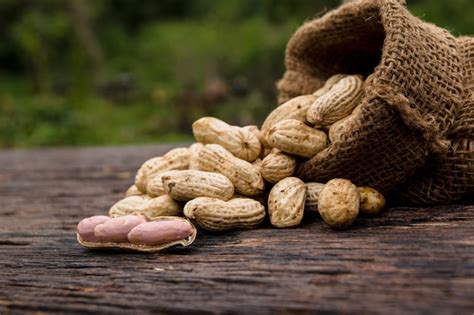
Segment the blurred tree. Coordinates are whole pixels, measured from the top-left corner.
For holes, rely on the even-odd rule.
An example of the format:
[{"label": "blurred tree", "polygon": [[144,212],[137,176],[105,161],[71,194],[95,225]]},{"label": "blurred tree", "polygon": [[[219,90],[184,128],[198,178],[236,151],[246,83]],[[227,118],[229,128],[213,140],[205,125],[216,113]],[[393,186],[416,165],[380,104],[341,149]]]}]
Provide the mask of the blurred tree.
[{"label": "blurred tree", "polygon": [[[345,0],[228,0],[224,1],[202,0],[141,0],[1,0],[0,5],[0,35],[4,40],[0,48],[0,79],[0,146],[16,146],[144,142],[183,139],[182,133],[189,135],[189,126],[196,117],[207,114],[217,116],[236,124],[259,123],[275,103],[275,82],[284,72],[283,61],[286,41],[303,21],[319,16],[340,4]],[[474,0],[407,0],[409,9],[418,16],[447,28],[455,34],[471,34],[474,28]]]}]

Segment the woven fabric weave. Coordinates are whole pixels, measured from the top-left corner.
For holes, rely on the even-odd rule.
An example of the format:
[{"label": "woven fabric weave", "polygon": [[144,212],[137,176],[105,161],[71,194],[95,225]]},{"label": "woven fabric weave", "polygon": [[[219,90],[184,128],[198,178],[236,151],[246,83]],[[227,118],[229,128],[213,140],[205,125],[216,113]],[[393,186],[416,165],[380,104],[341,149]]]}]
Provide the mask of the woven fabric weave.
[{"label": "woven fabric weave", "polygon": [[474,38],[468,37],[463,37],[458,40],[459,50],[463,59],[465,83],[469,90],[469,94],[464,104],[458,113],[455,121],[455,125],[449,136],[450,146],[446,155],[429,163],[411,179],[408,182],[403,188],[397,199],[404,204],[439,204],[452,202],[474,194]]},{"label": "woven fabric weave", "polygon": [[[307,181],[318,181],[323,182],[339,177],[351,179],[356,185],[368,185],[387,193],[398,190],[409,181],[411,185],[425,186],[416,196],[405,196],[407,201],[429,203],[423,196],[427,190],[433,195],[439,194],[437,189],[426,188],[427,176],[431,176],[431,185],[436,176],[433,170],[440,170],[447,167],[446,161],[459,156],[469,156],[472,151],[472,136],[466,129],[472,128],[472,102],[468,101],[472,84],[472,68],[468,69],[467,64],[472,56],[472,42],[470,38],[456,39],[447,31],[432,24],[426,23],[410,14],[400,0],[361,0],[346,4],[318,19],[306,23],[293,35],[288,44],[285,59],[286,73],[278,85],[280,103],[299,95],[314,93],[328,77],[337,73],[362,74],[366,76],[365,96],[355,114],[355,121],[342,137],[344,141],[332,143],[328,148],[300,165],[296,174]],[[466,184],[453,195],[463,194],[470,184]],[[455,197],[439,198],[443,202],[453,201]],[[460,169],[469,169],[462,163],[467,163],[465,159],[460,164]],[[429,164],[431,173],[426,173]]]}]

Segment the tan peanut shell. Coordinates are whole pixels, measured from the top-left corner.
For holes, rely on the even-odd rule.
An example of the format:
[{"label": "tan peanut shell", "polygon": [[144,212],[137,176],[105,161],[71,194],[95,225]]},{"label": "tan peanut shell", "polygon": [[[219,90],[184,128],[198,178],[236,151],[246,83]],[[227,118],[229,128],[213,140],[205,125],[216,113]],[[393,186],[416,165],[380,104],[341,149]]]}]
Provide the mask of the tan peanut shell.
[{"label": "tan peanut shell", "polygon": [[272,225],[280,228],[296,226],[300,224],[303,218],[306,196],[306,191],[307,189],[305,183],[298,178],[294,177],[288,177],[279,182],[271,189],[268,200],[268,209],[270,220]]},{"label": "tan peanut shell", "polygon": [[238,198],[225,201],[216,198],[200,197],[188,202],[184,208],[184,213],[186,217],[194,221],[200,227],[207,230],[217,232],[233,229],[248,229],[255,228],[263,222],[265,215],[265,207],[259,202],[249,198]]},{"label": "tan peanut shell", "polygon": [[325,223],[334,228],[343,229],[351,225],[359,213],[360,195],[357,188],[351,181],[344,179],[333,179],[326,183],[319,196],[318,205],[318,210]]},{"label": "tan peanut shell", "polygon": [[230,125],[223,121],[213,117],[203,117],[193,123],[192,127],[194,136],[197,141],[204,144],[219,144],[230,152],[235,156],[241,159],[251,162],[255,160],[260,155],[261,149],[261,144],[257,136],[251,130]]},{"label": "tan peanut shell", "polygon": [[251,196],[261,194],[264,189],[264,181],[257,167],[246,161],[235,157],[228,151],[221,146],[216,144],[205,145],[199,152],[198,157],[198,168],[204,171],[220,173],[230,179],[234,186],[236,192],[247,196]]},{"label": "tan peanut shell", "polygon": [[270,145],[281,150],[283,152],[309,158],[326,148],[327,144],[327,135],[323,131],[315,129],[295,119],[287,119],[279,122],[272,127],[269,133],[269,141]]},{"label": "tan peanut shell", "polygon": [[138,189],[135,184],[132,184],[127,190],[125,194],[125,197],[134,196],[140,196],[145,194],[139,190]]},{"label": "tan peanut shell", "polygon": [[[261,132],[256,125],[248,125],[250,126],[245,126],[241,128],[251,131],[255,135],[256,135],[259,140],[261,144],[261,151],[259,157],[259,158],[263,159],[269,152],[272,148],[268,147],[265,147],[264,143],[267,144],[267,143],[263,138],[263,136]],[[258,160],[257,158],[256,162]]]},{"label": "tan peanut shell", "polygon": [[228,178],[221,174],[213,172],[209,172],[194,170],[185,170],[181,171],[173,171],[163,173],[162,180],[165,192],[173,199],[180,201],[188,201],[200,197],[212,197],[224,200],[229,200],[234,195],[234,187],[232,183]]},{"label": "tan peanut shell", "polygon": [[284,153],[277,149],[273,149],[271,153],[265,157],[261,164],[260,171],[264,179],[271,183],[276,183],[285,178],[291,176],[294,172],[296,168],[297,163],[295,158],[289,155]]},{"label": "tan peanut shell", "polygon": [[232,196],[231,200],[234,199],[239,199],[243,198],[252,199],[264,205],[266,205],[268,200],[268,193],[263,193],[258,195],[252,196],[246,196],[236,193]]},{"label": "tan peanut shell", "polygon": [[385,199],[383,195],[375,189],[368,187],[358,187],[360,195],[360,207],[359,211],[363,214],[370,215],[374,215],[380,213],[384,209],[385,203]]},{"label": "tan peanut shell", "polygon": [[156,157],[148,160],[141,166],[137,173],[135,180],[135,184],[140,191],[146,193],[146,189],[148,182],[148,180],[160,173],[165,171],[172,170],[181,170],[188,169],[189,163],[190,152],[188,148],[177,148],[170,151],[164,155],[160,157]]},{"label": "tan peanut shell", "polygon": [[311,105],[316,100],[316,96],[312,95],[302,95],[294,98],[279,106],[270,113],[267,117],[262,125],[260,133],[261,132],[262,137],[261,140],[264,147],[269,148],[271,146],[268,140],[270,129],[277,123],[282,120],[289,119],[294,119],[298,120],[302,122],[306,122],[307,111]]},{"label": "tan peanut shell", "polygon": [[109,216],[114,217],[122,216],[132,214],[139,214],[143,215],[149,219],[151,219],[162,216],[177,216],[182,215],[182,207],[168,195],[164,195],[154,198],[150,198],[146,196],[133,196],[125,198],[119,201],[112,206],[109,211]]},{"label": "tan peanut shell", "polygon": [[193,170],[198,170],[197,160],[198,152],[200,149],[204,147],[205,146],[201,143],[197,142],[193,144],[189,147],[190,156],[189,159],[189,164],[188,169]]},{"label": "tan peanut shell", "polygon": [[320,97],[332,88],[332,86],[342,79],[348,76],[347,74],[335,74],[326,80],[326,81],[322,87],[314,92],[313,95],[317,97]]},{"label": "tan peanut shell", "polygon": [[262,151],[261,157],[264,158],[269,154],[270,154],[273,148],[270,147],[266,148],[268,147],[264,147],[264,149]]},{"label": "tan peanut shell", "polygon": [[166,194],[165,188],[164,188],[162,179],[163,175],[167,174],[168,175],[172,174],[176,172],[181,172],[178,170],[172,170],[170,171],[166,171],[158,174],[150,178],[149,178],[146,189],[147,193],[148,196],[153,197],[158,197]]},{"label": "tan peanut shell", "polygon": [[197,231],[190,221],[184,218],[172,216],[162,216],[149,221],[149,222],[168,221],[175,221],[186,222],[190,225],[192,229],[192,233],[187,237],[183,239],[177,239],[163,244],[151,246],[147,245],[142,245],[134,244],[127,242],[122,242],[118,243],[112,242],[93,242],[87,241],[82,239],[78,232],[77,236],[77,240],[80,245],[85,248],[91,250],[120,250],[131,251],[146,252],[150,253],[159,252],[171,247],[179,246],[187,246],[191,245],[194,241],[197,235]]},{"label": "tan peanut shell", "polygon": [[318,204],[319,196],[321,192],[325,185],[321,183],[309,182],[310,183],[306,183],[307,191],[307,195],[306,199],[305,208],[306,210],[318,212]]},{"label": "tan peanut shell", "polygon": [[307,121],[318,126],[328,126],[349,115],[359,103],[363,95],[364,87],[364,83],[360,75],[351,75],[340,80],[335,84],[326,92],[317,98],[307,111]]},{"label": "tan peanut shell", "polygon": [[331,125],[328,133],[331,143],[344,141],[344,136],[347,130],[351,127],[354,120],[354,115],[350,115],[346,117],[339,120]]},{"label": "tan peanut shell", "polygon": [[262,162],[262,159],[258,158],[253,162],[252,161],[252,165],[253,165],[259,169],[261,168],[263,160]]}]

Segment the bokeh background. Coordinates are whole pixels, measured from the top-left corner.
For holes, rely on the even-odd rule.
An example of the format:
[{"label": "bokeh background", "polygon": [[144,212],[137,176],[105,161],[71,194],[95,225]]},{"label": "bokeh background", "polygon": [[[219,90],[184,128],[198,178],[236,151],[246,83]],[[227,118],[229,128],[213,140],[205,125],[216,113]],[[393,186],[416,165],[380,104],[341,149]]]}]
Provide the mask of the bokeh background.
[{"label": "bokeh background", "polygon": [[[275,82],[284,72],[283,60],[285,45],[290,36],[304,21],[321,15],[340,4],[340,0],[98,0],[0,0],[0,7],[0,144],[0,148],[76,145],[98,145],[185,141],[191,139],[191,123],[200,116],[213,115],[234,124],[259,124],[275,104]],[[474,0],[407,0],[409,8],[414,14],[448,29],[457,35],[474,33]]]}]

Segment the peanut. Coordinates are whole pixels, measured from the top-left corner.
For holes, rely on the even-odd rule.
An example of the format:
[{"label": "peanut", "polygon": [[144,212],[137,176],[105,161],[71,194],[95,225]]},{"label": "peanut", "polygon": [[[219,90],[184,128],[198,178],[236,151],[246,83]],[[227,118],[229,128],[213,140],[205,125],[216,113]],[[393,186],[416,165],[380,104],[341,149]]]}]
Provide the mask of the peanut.
[{"label": "peanut", "polygon": [[265,157],[261,164],[260,171],[264,179],[271,183],[276,183],[284,178],[289,177],[294,173],[297,163],[295,158],[284,153],[277,149],[273,149],[271,153]]},{"label": "peanut", "polygon": [[340,120],[339,120],[331,125],[328,132],[329,138],[332,143],[344,141],[345,138],[344,138],[347,131],[351,126],[354,120],[354,116],[350,115]]},{"label": "peanut", "polygon": [[385,199],[383,195],[376,190],[372,188],[368,187],[358,187],[360,195],[360,209],[359,209],[362,214],[370,215],[374,215],[380,213],[383,209],[385,205]]},{"label": "peanut", "polygon": [[184,209],[185,216],[190,219],[195,221],[197,225],[206,230],[217,232],[233,229],[248,229],[255,228],[263,222],[265,215],[265,209],[263,205],[257,201],[247,198],[238,198],[227,201],[223,201],[215,198],[201,197],[189,201],[185,206]]},{"label": "peanut", "polygon": [[235,157],[228,151],[221,146],[216,144],[205,145],[201,150],[199,150],[197,163],[200,170],[220,173],[230,179],[234,186],[236,192],[249,196],[257,195],[263,192],[264,188],[264,182],[258,168],[246,161]]},{"label": "peanut", "polygon": [[293,177],[287,177],[279,182],[271,189],[268,200],[268,208],[271,224],[277,227],[283,228],[284,227],[291,227],[299,225],[303,218],[307,187],[299,178]]},{"label": "peanut", "polygon": [[252,161],[252,165],[253,165],[259,169],[260,170],[262,165],[262,161],[263,163],[262,159],[258,158],[253,162]]},{"label": "peanut", "polygon": [[133,196],[122,199],[112,206],[109,211],[109,216],[114,217],[135,214],[139,214],[143,215],[149,219],[151,219],[162,216],[175,216],[183,214],[181,206],[168,195],[164,195],[154,198],[150,198],[146,196]]},{"label": "peanut", "polygon": [[190,154],[189,163],[189,169],[192,170],[198,170],[197,160],[198,152],[200,149],[204,147],[205,146],[201,143],[198,142],[193,144],[189,147]]},{"label": "peanut", "polygon": [[348,76],[349,75],[343,74],[335,74],[326,80],[326,81],[322,87],[314,92],[313,95],[317,97],[320,97],[332,88],[332,86],[342,79]]},{"label": "peanut", "polygon": [[307,113],[307,121],[312,124],[319,126],[328,126],[345,117],[351,114],[353,110],[359,103],[363,95],[364,83],[360,75],[352,75],[341,79],[336,83],[326,92],[315,100],[308,110]]},{"label": "peanut", "polygon": [[274,125],[269,132],[269,143],[274,147],[279,149],[284,152],[304,157],[309,158],[326,148],[327,144],[327,135],[322,131],[313,128],[295,119],[287,119],[279,122]]},{"label": "peanut", "polygon": [[252,133],[253,133],[260,142],[261,144],[262,140],[262,135],[260,131],[256,125],[248,125],[241,128],[243,129]]},{"label": "peanut", "polygon": [[178,148],[170,151],[164,155],[160,157],[156,157],[148,160],[141,166],[137,173],[135,180],[135,184],[139,190],[146,194],[147,189],[148,180],[162,172],[170,170],[182,170],[187,169],[189,165],[189,161],[190,153],[188,148]]},{"label": "peanut", "polygon": [[222,146],[238,158],[251,162],[255,160],[260,155],[261,149],[261,144],[257,136],[250,130],[230,125],[216,118],[210,117],[203,117],[193,123],[192,127],[194,136],[197,141],[206,144],[217,144]]},{"label": "peanut", "polygon": [[87,218],[86,218],[80,221],[77,227],[77,232],[84,241],[91,242],[96,242],[98,241],[94,234],[94,230],[96,226],[105,222],[109,220],[111,218],[103,215],[97,215]]},{"label": "peanut", "polygon": [[252,196],[246,196],[236,193],[232,196],[231,200],[233,199],[237,199],[246,198],[255,200],[264,205],[267,204],[268,198],[268,193],[263,193],[258,195]]},{"label": "peanut", "polygon": [[348,180],[344,179],[333,179],[326,183],[326,184],[319,195],[318,206],[318,210],[325,223],[334,228],[343,229],[351,225],[359,213],[360,195],[357,187]]},{"label": "peanut", "polygon": [[212,197],[224,200],[230,199],[234,193],[234,187],[231,181],[223,175],[218,173],[193,170],[185,170],[181,171],[163,172],[162,179],[165,192],[172,198],[179,201],[187,201],[199,197]]},{"label": "peanut", "polygon": [[[78,229],[77,239],[80,245],[88,249],[115,249],[130,250],[144,252],[157,252],[177,245],[188,246],[194,242],[196,235],[196,229],[188,220],[180,217],[165,216],[157,218],[152,221],[146,222],[143,217],[137,216],[130,216],[135,221],[131,224],[131,219],[126,217],[112,219],[107,217],[107,222],[116,221],[110,226],[106,227],[98,225],[98,233],[106,233],[108,237],[100,239],[90,239],[81,234]],[[129,228],[130,230],[126,235],[126,240],[124,237],[125,233]],[[84,221],[94,218],[94,217],[82,220]],[[142,222],[137,225],[134,224],[138,222]]]},{"label": "peanut", "polygon": [[158,197],[166,194],[165,188],[164,187],[162,178],[164,174],[169,175],[174,174],[181,171],[173,170],[171,171],[166,171],[154,176],[150,179],[149,178],[148,182],[146,190],[147,190],[147,195],[151,197]]},{"label": "peanut", "polygon": [[282,120],[289,119],[294,119],[298,120],[302,122],[306,122],[306,118],[307,112],[312,103],[316,100],[316,96],[312,95],[303,95],[292,99],[281,105],[271,112],[265,120],[261,128],[262,142],[263,146],[266,148],[272,147],[268,141],[270,129],[277,123]]},{"label": "peanut", "polygon": [[144,194],[144,193],[139,190],[138,189],[135,184],[132,184],[127,190],[125,194],[125,197],[134,196],[140,196]]},{"label": "peanut", "polygon": [[[258,128],[257,126],[253,125],[248,125],[250,126],[246,126],[242,127],[242,128],[247,130],[253,133],[259,140],[261,144],[261,151],[259,157],[263,159],[269,152],[272,148],[268,147],[265,146],[264,143],[266,144],[266,142],[263,137],[262,133]],[[257,158],[256,162],[258,160]]]},{"label": "peanut", "polygon": [[321,183],[317,183],[311,182],[310,183],[306,183],[307,191],[307,195],[306,199],[305,208],[306,210],[318,212],[318,202],[319,196],[321,192],[325,185]]},{"label": "peanut", "polygon": [[167,244],[185,239],[189,237],[193,234],[194,230],[191,224],[185,220],[162,220],[158,221],[154,221],[143,223],[135,227],[128,233],[127,237],[130,243],[138,245],[154,246]]},{"label": "peanut", "polygon": [[94,230],[94,234],[96,239],[100,242],[128,242],[127,234],[136,226],[142,223],[146,222],[146,217],[139,215],[128,215],[124,216],[115,218],[111,218],[103,223],[96,226]]}]

